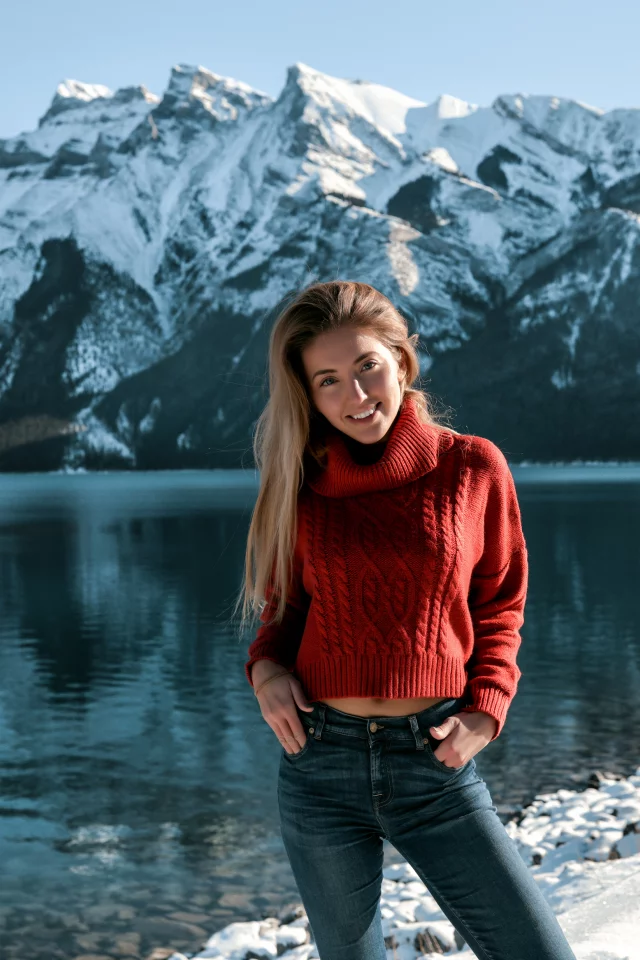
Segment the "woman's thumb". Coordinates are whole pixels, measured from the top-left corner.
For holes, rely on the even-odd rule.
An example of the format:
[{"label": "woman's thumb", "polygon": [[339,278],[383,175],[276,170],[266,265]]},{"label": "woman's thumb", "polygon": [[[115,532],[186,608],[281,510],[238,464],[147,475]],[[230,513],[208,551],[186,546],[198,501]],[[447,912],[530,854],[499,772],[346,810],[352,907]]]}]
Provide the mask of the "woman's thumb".
[{"label": "woman's thumb", "polygon": [[307,703],[306,698],[301,691],[301,689],[297,684],[292,687],[294,698],[296,703],[301,709],[311,711],[313,710],[313,706]]},{"label": "woman's thumb", "polygon": [[447,735],[448,731],[448,717],[442,724],[438,726],[433,726],[429,728],[432,734],[439,738],[443,738]]}]

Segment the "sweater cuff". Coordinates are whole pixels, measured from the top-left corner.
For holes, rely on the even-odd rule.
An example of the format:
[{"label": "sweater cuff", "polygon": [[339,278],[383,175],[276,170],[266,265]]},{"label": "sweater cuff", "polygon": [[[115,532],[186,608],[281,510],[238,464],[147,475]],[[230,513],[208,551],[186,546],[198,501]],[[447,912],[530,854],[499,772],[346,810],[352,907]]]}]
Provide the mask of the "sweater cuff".
[{"label": "sweater cuff", "polygon": [[498,725],[493,736],[489,742],[495,740],[501,733],[505,722],[511,699],[503,690],[494,686],[488,686],[482,687],[472,686],[471,691],[473,702],[462,708],[461,712],[482,712],[486,713],[495,719]]}]

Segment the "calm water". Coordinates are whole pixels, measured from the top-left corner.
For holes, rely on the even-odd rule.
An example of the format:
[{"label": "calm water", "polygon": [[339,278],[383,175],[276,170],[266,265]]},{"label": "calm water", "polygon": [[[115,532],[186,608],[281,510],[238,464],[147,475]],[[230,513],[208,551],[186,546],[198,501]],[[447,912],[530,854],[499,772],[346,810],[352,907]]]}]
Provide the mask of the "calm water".
[{"label": "calm water", "polygon": [[[254,473],[171,473],[0,476],[0,954],[24,960],[65,960],[80,955],[144,957],[156,946],[195,952],[206,937],[232,920],[255,919],[299,898],[279,836],[276,783],[280,747],[261,715],[243,671],[246,650],[227,623],[241,578],[245,539],[256,490]],[[475,759],[504,818],[538,792],[579,785],[595,768],[628,775],[640,761],[640,467],[524,468],[514,468],[530,559],[530,584],[519,664],[523,675],[502,736]]]}]

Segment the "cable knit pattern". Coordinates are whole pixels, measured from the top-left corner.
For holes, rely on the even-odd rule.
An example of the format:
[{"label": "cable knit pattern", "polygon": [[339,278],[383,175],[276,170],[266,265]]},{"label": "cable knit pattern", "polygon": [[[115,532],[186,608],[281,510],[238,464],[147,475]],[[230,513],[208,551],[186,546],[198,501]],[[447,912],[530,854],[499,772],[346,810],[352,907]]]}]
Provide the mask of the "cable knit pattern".
[{"label": "cable knit pattern", "polygon": [[266,658],[292,669],[310,700],[331,697],[372,697],[391,698],[468,696],[467,710],[483,710],[498,722],[494,738],[500,734],[521,673],[516,663],[524,614],[528,574],[527,555],[516,491],[506,459],[498,447],[486,438],[455,434],[421,422],[411,397],[405,397],[379,461],[366,465],[355,463],[339,430],[329,431],[326,466],[321,470],[310,460],[299,496],[298,536],[286,612],[282,624],[271,622],[276,602],[270,593],[244,670],[251,684],[250,668],[256,660]]}]

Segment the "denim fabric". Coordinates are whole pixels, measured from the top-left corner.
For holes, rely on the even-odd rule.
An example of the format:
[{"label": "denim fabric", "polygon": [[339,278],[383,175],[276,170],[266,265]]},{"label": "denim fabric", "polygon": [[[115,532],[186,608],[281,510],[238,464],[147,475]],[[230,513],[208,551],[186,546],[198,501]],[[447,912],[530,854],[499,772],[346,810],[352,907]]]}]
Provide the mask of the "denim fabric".
[{"label": "denim fabric", "polygon": [[399,717],[360,718],[315,701],[312,712],[297,711],[308,735],[305,744],[296,755],[282,749],[278,778],[278,801],[283,842],[321,960],[387,960],[381,922],[380,901],[384,837],[411,864],[443,912],[480,960],[576,960],[556,917],[499,818],[485,781],[478,775],[473,757],[459,769],[447,766],[433,755],[440,742],[429,733],[429,727],[460,711],[467,699],[447,699],[418,713]]}]

